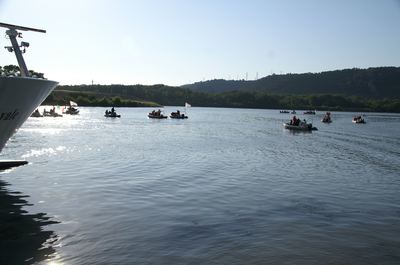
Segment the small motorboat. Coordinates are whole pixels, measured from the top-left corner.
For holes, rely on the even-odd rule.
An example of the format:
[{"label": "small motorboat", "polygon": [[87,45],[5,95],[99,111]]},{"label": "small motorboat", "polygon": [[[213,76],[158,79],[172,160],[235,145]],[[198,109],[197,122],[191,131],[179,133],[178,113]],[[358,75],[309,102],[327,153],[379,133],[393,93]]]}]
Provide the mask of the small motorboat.
[{"label": "small motorboat", "polygon": [[119,118],[122,116],[118,114],[114,112],[115,113],[110,113],[112,112],[109,113],[104,115],[106,117],[115,118]]},{"label": "small motorboat", "polygon": [[355,116],[354,118],[353,116],[352,122],[358,124],[364,124],[367,122],[360,116]]},{"label": "small motorboat", "polygon": [[280,113],[283,114],[289,114],[290,112],[286,110],[281,110]]},{"label": "small motorboat", "polygon": [[70,105],[66,108],[67,109],[63,111],[63,114],[75,115],[79,114],[79,109],[75,108],[78,106],[76,102],[70,101]]},{"label": "small motorboat", "polygon": [[71,106],[70,106],[62,113],[71,115],[75,115],[79,114],[79,109],[75,108]]},{"label": "small motorboat", "polygon": [[298,125],[293,125],[289,123],[285,123],[283,124],[285,129],[291,130],[304,131],[309,131],[318,130],[317,128],[312,126],[312,123],[308,123],[300,122],[300,124]]},{"label": "small motorboat", "polygon": [[119,118],[122,116],[118,114],[115,111],[114,107],[112,107],[111,111],[107,110],[106,109],[105,114],[104,116],[106,117],[115,118]]},{"label": "small motorboat", "polygon": [[49,111],[48,111],[45,109],[44,108],[43,115],[45,117],[63,117],[63,115],[56,112],[54,107],[53,109],[52,109]]},{"label": "small motorboat", "polygon": [[166,119],[169,117],[167,116],[162,114],[160,109],[156,111],[154,109],[152,112],[148,113],[148,118],[155,119]]},{"label": "small motorboat", "polygon": [[149,118],[156,119],[166,119],[169,117],[162,114],[157,115],[156,113],[156,115],[149,113],[148,116]]},{"label": "small motorboat", "polygon": [[292,110],[291,114],[296,114],[296,111],[294,110]]},{"label": "small motorboat", "polygon": [[170,115],[170,118],[173,119],[188,119],[188,116],[187,116],[183,114],[179,115],[181,116],[174,115]]},{"label": "small motorboat", "polygon": [[291,122],[285,123],[283,124],[284,128],[289,130],[304,131],[310,131],[317,130],[317,128],[315,127],[313,127],[312,123],[307,123],[305,119],[302,121],[295,116],[289,121]]},{"label": "small motorboat", "polygon": [[316,113],[316,111],[308,110],[309,111],[305,111],[303,114],[311,115],[315,115]]},{"label": "small motorboat", "polygon": [[179,112],[181,111],[177,110],[177,112],[173,112],[170,114],[170,118],[175,119],[186,119],[189,117],[184,114]]},{"label": "small motorboat", "polygon": [[331,123],[332,121],[330,116],[330,112],[327,112],[324,116],[322,120],[321,121],[321,122],[326,123]]}]

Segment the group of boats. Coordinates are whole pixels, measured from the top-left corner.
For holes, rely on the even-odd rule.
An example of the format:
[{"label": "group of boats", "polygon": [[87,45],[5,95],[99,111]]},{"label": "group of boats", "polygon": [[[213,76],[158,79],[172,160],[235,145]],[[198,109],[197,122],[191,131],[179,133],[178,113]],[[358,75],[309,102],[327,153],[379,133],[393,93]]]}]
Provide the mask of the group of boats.
[{"label": "group of boats", "polygon": [[[53,106],[48,112],[45,108],[41,114],[38,108],[31,115],[31,117],[63,117],[63,115],[57,112],[55,107]],[[77,105],[76,103],[71,101],[70,106],[66,107],[64,107],[62,113],[64,114],[75,115],[79,114],[79,109],[75,108],[78,106]],[[152,112],[148,113],[148,118],[155,119],[166,119],[169,117],[166,115],[164,115],[160,109],[156,110],[158,111],[154,110]],[[106,109],[104,116],[108,118],[119,118],[122,116],[116,112],[114,107],[113,106],[110,110]],[[183,113],[179,110],[175,111],[177,112],[171,112],[169,118],[174,119],[188,119],[188,116],[184,113]]]},{"label": "group of boats", "polygon": [[[308,123],[305,119],[301,120],[299,119],[295,116],[293,116],[291,120],[288,122],[283,124],[283,125],[285,129],[303,131],[307,131],[318,130],[317,128],[312,125],[312,123]],[[330,112],[326,112],[326,113],[321,120],[322,123],[332,123],[331,113]],[[365,124],[366,122],[362,116],[358,114],[358,116],[353,117],[352,122],[354,123],[361,124]],[[317,113],[314,111],[307,111],[302,114],[310,114],[314,115]],[[284,111],[280,111],[280,113],[288,113],[288,111],[282,112]]]},{"label": "group of boats", "polygon": [[63,117],[63,115],[61,114],[73,115],[75,115],[79,114],[79,109],[77,108],[77,104],[74,102],[70,101],[70,105],[66,107],[63,107],[62,113],[62,114],[59,113],[56,110],[55,106],[49,110],[46,109],[46,107],[43,111],[43,113],[40,113],[39,109],[36,109],[31,115],[31,117]]},{"label": "group of boats", "polygon": [[[56,108],[53,106],[49,111],[45,108],[41,114],[38,108],[31,114],[31,117],[63,117],[63,115],[62,114],[75,115],[79,114],[79,110],[76,103],[67,107],[64,107],[61,114],[56,111]],[[108,110],[105,111],[105,117],[118,118],[122,117],[114,111],[114,106],[110,111]]]},{"label": "group of boats", "polygon": [[[175,112],[171,112],[169,116],[169,118],[174,119],[188,119],[188,117],[186,114],[187,107],[188,108],[192,107],[191,106],[189,103],[185,102],[185,112],[183,113],[179,110],[178,110]],[[168,117],[168,115],[164,115],[161,109],[156,110],[158,111],[154,110],[149,113],[148,114],[148,118],[153,119],[167,119]]]},{"label": "group of boats", "polygon": [[[165,116],[159,108],[156,112],[156,110],[151,111],[153,112],[148,113],[148,118],[155,119],[167,119],[168,117],[166,114]],[[187,119],[188,117],[188,116],[178,110],[176,112],[172,112],[169,117],[172,119]],[[121,116],[121,115],[116,113],[114,107],[109,111],[110,110],[106,110],[104,117],[116,118],[120,118]]]},{"label": "group of boats", "polygon": [[[148,113],[148,118],[155,119],[167,119],[168,117],[166,114],[165,116],[159,108],[156,112],[156,110],[151,111],[153,112]],[[168,116],[172,119],[186,119],[189,117],[183,113],[180,112],[180,110],[175,111],[177,112],[171,112],[170,116]]]}]

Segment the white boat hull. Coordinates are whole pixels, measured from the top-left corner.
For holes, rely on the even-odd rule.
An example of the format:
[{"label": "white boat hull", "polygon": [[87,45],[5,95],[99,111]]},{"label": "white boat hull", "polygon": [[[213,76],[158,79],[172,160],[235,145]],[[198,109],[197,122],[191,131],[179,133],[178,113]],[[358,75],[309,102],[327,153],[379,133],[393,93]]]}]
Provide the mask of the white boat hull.
[{"label": "white boat hull", "polygon": [[43,79],[24,77],[0,77],[0,153],[3,148],[10,137],[14,134],[33,112],[46,98],[57,85],[57,82]]}]

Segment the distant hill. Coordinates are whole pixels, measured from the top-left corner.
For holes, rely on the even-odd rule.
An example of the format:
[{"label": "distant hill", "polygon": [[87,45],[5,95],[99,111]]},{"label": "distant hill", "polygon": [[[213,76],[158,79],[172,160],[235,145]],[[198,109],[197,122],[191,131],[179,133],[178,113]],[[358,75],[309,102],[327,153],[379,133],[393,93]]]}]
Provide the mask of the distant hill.
[{"label": "distant hill", "polygon": [[255,81],[235,80],[215,79],[213,80],[203,81],[185,85],[181,86],[183,88],[189,89],[195,91],[207,93],[221,93],[225,92],[234,91],[247,90],[251,83],[257,82]]},{"label": "distant hill", "polygon": [[210,93],[218,93],[232,91],[254,91],[275,94],[307,95],[312,94],[330,94],[352,96],[357,96],[367,98],[400,98],[400,67],[375,67],[377,68],[359,69],[349,69],[323,72],[319,73],[287,74],[281,75],[272,75],[253,81],[237,80],[239,81],[229,80],[213,80],[195,83],[182,86],[184,88],[190,89],[194,91]]}]

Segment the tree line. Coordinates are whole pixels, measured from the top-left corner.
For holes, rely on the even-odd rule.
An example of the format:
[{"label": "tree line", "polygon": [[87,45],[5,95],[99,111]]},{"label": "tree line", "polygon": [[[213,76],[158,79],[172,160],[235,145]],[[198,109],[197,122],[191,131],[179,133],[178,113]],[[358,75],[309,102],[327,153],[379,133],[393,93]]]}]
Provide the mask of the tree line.
[{"label": "tree line", "polygon": [[187,88],[175,87],[160,85],[147,86],[141,85],[77,85],[75,86],[60,86],[46,99],[45,104],[51,104],[66,105],[71,100],[76,102],[82,106],[100,106],[131,107],[154,107],[163,105],[168,106],[182,106],[188,101],[192,106],[213,107],[250,108],[283,109],[309,109],[345,111],[355,111],[400,112],[400,98],[380,98],[376,99],[357,96],[351,96],[336,94],[312,94],[304,95],[271,93],[260,91],[230,91],[222,93],[206,93],[192,90]]}]

